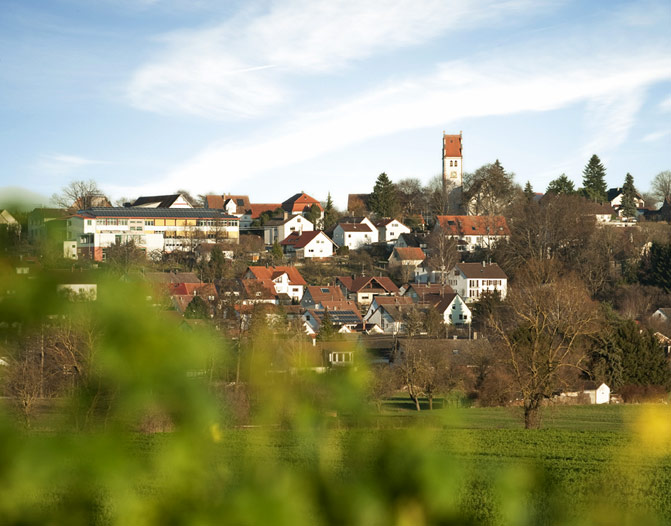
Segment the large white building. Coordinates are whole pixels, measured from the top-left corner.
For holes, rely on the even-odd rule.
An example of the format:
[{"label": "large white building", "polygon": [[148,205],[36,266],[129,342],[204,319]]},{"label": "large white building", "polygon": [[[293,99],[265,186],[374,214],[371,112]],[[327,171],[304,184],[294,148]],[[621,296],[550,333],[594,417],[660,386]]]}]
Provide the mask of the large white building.
[{"label": "large white building", "polygon": [[239,221],[237,217],[225,214],[220,211],[197,208],[191,208],[95,207],[80,211],[67,220],[67,239],[76,244],[77,256],[89,258],[99,262],[105,260],[107,248],[117,243],[133,242],[148,254],[156,251],[165,252],[191,249],[202,243],[230,242],[237,243],[239,238]]}]

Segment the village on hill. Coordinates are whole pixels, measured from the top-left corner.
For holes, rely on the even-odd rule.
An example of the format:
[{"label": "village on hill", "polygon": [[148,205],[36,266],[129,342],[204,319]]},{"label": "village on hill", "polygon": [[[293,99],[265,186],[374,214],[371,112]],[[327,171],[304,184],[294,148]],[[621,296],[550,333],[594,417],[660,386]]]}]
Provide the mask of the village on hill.
[{"label": "village on hill", "polygon": [[[652,200],[637,191],[628,173],[621,188],[606,189],[603,165],[595,154],[585,166],[582,189],[562,174],[541,194],[528,183],[522,189],[498,161],[464,174],[462,133],[442,136],[442,175],[425,187],[414,178],[393,183],[385,172],[379,175],[370,194],[349,194],[347,210],[336,210],[330,195],[323,202],[301,191],[287,197],[279,187],[276,203],[256,203],[251,195],[203,195],[195,198],[186,191],[138,198],[113,205],[94,182],[73,182],[55,197],[61,207],[36,208],[17,221],[7,209],[1,213],[7,263],[19,277],[50,276],[71,301],[94,301],[105,293],[106,279],[143,283],[151,290],[151,303],[190,330],[204,324],[239,342],[261,321],[272,327],[277,346],[284,352],[298,341],[306,351],[301,364],[279,359],[270,368],[327,372],[364,363],[397,371],[381,393],[403,387],[419,409],[419,399],[455,389],[484,406],[522,402],[531,418],[544,399],[564,403],[632,400],[671,389],[670,242],[671,192]],[[528,358],[527,371],[510,371],[510,357],[523,352],[518,331],[526,331],[545,346],[545,356]],[[646,356],[626,356],[632,338],[650,350]],[[529,312],[540,313],[555,326],[542,325]],[[538,374],[536,359],[550,369]]]}]

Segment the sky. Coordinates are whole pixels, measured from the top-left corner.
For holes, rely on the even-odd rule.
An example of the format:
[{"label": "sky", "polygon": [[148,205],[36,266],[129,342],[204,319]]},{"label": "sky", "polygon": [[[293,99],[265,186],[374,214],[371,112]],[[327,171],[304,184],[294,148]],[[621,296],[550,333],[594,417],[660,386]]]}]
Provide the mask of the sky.
[{"label": "sky", "polygon": [[463,168],[468,172],[498,159],[522,186],[528,181],[538,193],[563,172],[580,187],[584,165],[596,153],[606,167],[608,187],[621,186],[628,171],[640,192],[648,191],[652,177],[671,166],[671,1],[503,0],[248,0],[244,1],[170,0],[0,0],[0,194],[18,186],[49,197],[73,180],[94,180],[113,200],[177,192],[247,194],[252,202],[280,202],[301,190],[323,201],[330,191],[337,207],[346,208],[347,193],[371,192],[377,176],[385,171],[394,182],[411,177],[426,183],[441,171],[441,134],[463,133]]}]

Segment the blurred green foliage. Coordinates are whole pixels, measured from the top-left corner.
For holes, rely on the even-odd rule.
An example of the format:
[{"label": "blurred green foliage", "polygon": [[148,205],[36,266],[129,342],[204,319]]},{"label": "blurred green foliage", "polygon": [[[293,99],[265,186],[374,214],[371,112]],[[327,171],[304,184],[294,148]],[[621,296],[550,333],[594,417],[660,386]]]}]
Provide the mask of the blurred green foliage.
[{"label": "blurred green foliage", "polygon": [[[459,412],[441,411],[408,427],[398,420],[382,420],[369,401],[370,372],[363,366],[323,374],[275,369],[277,343],[264,327],[257,327],[252,342],[234,346],[209,328],[189,327],[148,304],[148,291],[116,281],[100,285],[96,302],[70,302],[55,293],[55,284],[43,278],[20,280],[5,268],[0,273],[0,320],[4,326],[0,354],[10,361],[17,344],[36,332],[64,325],[89,328],[86,359],[80,358],[76,380],[50,402],[51,413],[35,417],[36,425],[27,430],[5,404],[0,419],[0,520],[1,524],[134,525],[197,524],[284,525],[408,525],[663,524],[671,521],[671,469],[669,413],[665,408],[633,424],[633,433],[605,431],[494,429],[465,429]],[[239,382],[234,384],[240,348],[248,355]],[[291,348],[283,348],[284,359],[291,364]]]}]

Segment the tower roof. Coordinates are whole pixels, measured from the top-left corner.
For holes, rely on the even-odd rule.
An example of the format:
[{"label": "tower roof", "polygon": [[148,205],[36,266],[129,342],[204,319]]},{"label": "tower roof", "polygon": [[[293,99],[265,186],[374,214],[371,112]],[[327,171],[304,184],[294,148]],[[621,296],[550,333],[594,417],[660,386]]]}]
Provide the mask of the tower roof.
[{"label": "tower roof", "polygon": [[461,133],[458,135],[450,135],[444,134],[443,143],[443,157],[462,157],[462,137]]}]

